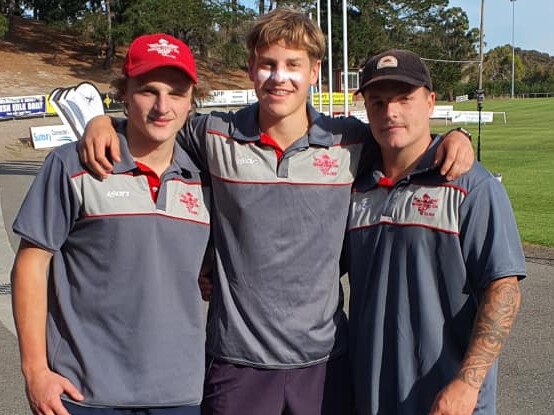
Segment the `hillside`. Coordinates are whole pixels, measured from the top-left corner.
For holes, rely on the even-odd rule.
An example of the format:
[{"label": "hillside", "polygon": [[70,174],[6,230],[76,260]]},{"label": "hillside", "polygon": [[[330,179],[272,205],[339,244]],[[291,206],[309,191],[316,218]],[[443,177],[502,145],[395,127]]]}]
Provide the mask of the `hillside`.
[{"label": "hillside", "polygon": [[[82,42],[77,35],[59,32],[41,22],[15,17],[9,34],[4,39],[0,39],[0,96],[16,96],[42,94],[47,94],[57,87],[75,85],[86,80],[94,83],[100,91],[108,91],[110,81],[118,76],[126,48],[118,49],[116,59],[111,70],[102,69],[103,58],[98,57],[95,46]],[[196,61],[201,83],[208,89],[246,89],[252,87],[246,73],[242,71],[213,72],[210,65],[202,61]]]}]

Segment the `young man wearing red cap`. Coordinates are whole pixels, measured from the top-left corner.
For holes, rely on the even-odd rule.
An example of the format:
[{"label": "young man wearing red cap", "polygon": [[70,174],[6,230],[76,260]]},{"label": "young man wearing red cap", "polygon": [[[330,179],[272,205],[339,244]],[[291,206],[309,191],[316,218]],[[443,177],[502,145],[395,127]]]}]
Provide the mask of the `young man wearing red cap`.
[{"label": "young man wearing red cap", "polygon": [[[368,127],[355,118],[330,118],[318,113],[307,102],[309,86],[316,82],[325,44],[323,33],[306,15],[290,9],[277,9],[258,18],[248,36],[249,72],[259,102],[234,113],[213,113],[192,118],[183,131],[183,145],[195,154],[212,179],[213,215],[212,235],[216,253],[216,276],[207,325],[207,353],[209,357],[203,405],[204,414],[241,415],[294,415],[347,414],[351,392],[347,358],[347,322],[342,307],[339,278],[339,260],[348,210],[350,191],[362,149],[368,138]],[[88,142],[84,144],[92,166],[100,166],[94,157],[104,156],[106,150]],[[89,136],[103,139],[111,125],[107,117],[99,121],[100,131],[89,131]],[[469,140],[457,137],[451,140],[472,152]]]},{"label": "young man wearing red cap", "polygon": [[518,279],[525,277],[525,262],[511,206],[501,183],[476,162],[467,173],[448,183],[432,163],[442,137],[430,135],[429,116],[433,110],[435,98],[429,73],[421,58],[406,50],[390,50],[369,59],[362,72],[359,92],[363,94],[371,130],[381,150],[380,156],[359,175],[354,183],[347,232],[350,289],[350,352],[355,390],[356,413],[362,415],[495,414],[497,357],[515,318],[520,302]]},{"label": "young man wearing red cap", "polygon": [[193,55],[184,43],[168,35],[155,34],[136,38],[130,45],[123,68],[123,77],[115,83],[128,117],[117,132],[123,155],[106,181],[96,181],[79,161],[76,144],[69,144],[55,149],[47,158],[29,191],[13,226],[22,239],[13,268],[13,310],[20,343],[21,361],[29,404],[34,415],[122,415],[127,414],[188,415],[199,414],[205,361],[203,308],[197,281],[209,235],[208,189],[204,185],[199,170],[180,146],[175,144],[175,137],[190,113],[197,77]]}]

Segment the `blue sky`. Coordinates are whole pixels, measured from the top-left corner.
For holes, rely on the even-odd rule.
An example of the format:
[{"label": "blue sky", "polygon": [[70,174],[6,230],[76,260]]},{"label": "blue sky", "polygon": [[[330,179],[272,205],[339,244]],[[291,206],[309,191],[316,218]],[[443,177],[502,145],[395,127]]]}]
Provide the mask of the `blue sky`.
[{"label": "blue sky", "polygon": [[[537,50],[554,56],[554,0],[516,0],[514,4],[514,38],[516,47],[527,50]],[[485,52],[498,46],[512,43],[512,2],[508,0],[485,0],[484,14]],[[449,0],[449,7],[460,7],[467,13],[470,23],[470,27],[480,28],[480,20],[481,0]],[[242,0],[241,3],[257,10],[255,0]]]},{"label": "blue sky", "polygon": [[[526,50],[537,50],[548,54],[554,57],[554,0],[515,0],[514,5],[514,42],[516,47]],[[484,24],[485,42],[484,52],[499,46],[512,45],[512,2],[508,0],[485,0]],[[481,0],[449,0],[449,7],[460,7],[467,13],[470,27],[479,28],[481,20]],[[242,0],[241,3],[257,11],[256,0]]]},{"label": "blue sky", "polygon": [[[514,42],[516,47],[526,50],[537,50],[554,56],[554,0],[516,0],[514,4],[509,0],[484,0],[484,30],[485,52],[498,46],[512,43],[512,5],[514,9]],[[480,22],[481,0],[449,0],[449,7],[460,7],[467,13],[471,27],[479,28]]]}]

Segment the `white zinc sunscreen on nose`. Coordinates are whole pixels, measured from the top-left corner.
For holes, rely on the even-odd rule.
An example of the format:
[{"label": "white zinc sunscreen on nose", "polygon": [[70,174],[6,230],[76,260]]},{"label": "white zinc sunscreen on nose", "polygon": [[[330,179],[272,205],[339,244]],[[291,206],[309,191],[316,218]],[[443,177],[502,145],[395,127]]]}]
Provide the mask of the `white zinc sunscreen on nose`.
[{"label": "white zinc sunscreen on nose", "polygon": [[270,79],[276,82],[285,82],[287,81],[300,82],[303,78],[301,74],[296,72],[292,72],[284,70],[277,70],[271,71],[264,69],[260,69],[257,73],[257,77],[260,82],[264,82]]}]

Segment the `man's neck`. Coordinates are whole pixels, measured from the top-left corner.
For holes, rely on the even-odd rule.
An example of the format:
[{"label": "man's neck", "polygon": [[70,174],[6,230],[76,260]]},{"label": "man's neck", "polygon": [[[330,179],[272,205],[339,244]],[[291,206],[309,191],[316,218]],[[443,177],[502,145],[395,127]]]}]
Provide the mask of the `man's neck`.
[{"label": "man's neck", "polygon": [[382,149],[382,165],[384,175],[394,183],[405,177],[416,168],[420,160],[426,151],[431,141],[429,137],[429,140],[423,140],[416,143],[412,146],[397,151],[389,149]]},{"label": "man's neck", "polygon": [[167,169],[171,163],[173,157],[174,145],[175,140],[170,140],[160,143],[142,142],[139,140],[134,141],[127,138],[129,150],[134,160],[142,163],[146,165],[156,173],[160,178]]},{"label": "man's neck", "polygon": [[310,121],[308,115],[307,110],[295,113],[285,118],[276,119],[263,113],[261,108],[258,117],[261,132],[265,133],[271,137],[283,150],[287,148],[297,140],[307,134],[310,125]]}]

